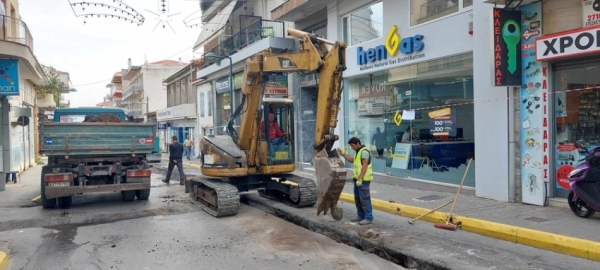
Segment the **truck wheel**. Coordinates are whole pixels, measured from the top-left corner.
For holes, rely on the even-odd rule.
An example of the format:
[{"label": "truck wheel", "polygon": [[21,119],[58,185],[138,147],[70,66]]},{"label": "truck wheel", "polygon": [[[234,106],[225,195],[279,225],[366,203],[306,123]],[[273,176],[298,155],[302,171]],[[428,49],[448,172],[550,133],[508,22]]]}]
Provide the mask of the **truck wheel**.
[{"label": "truck wheel", "polygon": [[51,168],[46,167],[45,165],[42,169],[41,177],[40,181],[41,185],[41,202],[44,209],[52,209],[56,206],[57,200],[56,198],[51,199],[47,199],[45,193],[45,184],[44,180],[45,176],[46,173],[51,171]]},{"label": "truck wheel", "polygon": [[58,206],[62,209],[66,209],[70,207],[72,203],[72,196],[68,196],[66,197],[59,197],[58,200]]},{"label": "truck wheel", "polygon": [[128,190],[126,191],[121,191],[122,199],[123,201],[127,202],[134,201],[136,195],[136,191],[134,190]]},{"label": "truck wheel", "polygon": [[143,190],[137,190],[136,189],[135,194],[138,200],[147,200],[149,197],[150,193],[150,189],[145,189]]}]

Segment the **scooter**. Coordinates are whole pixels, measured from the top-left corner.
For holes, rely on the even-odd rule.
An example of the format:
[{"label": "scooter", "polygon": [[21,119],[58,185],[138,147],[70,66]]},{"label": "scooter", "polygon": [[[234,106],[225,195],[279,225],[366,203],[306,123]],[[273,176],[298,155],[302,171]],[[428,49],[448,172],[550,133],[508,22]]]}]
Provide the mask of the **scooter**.
[{"label": "scooter", "polygon": [[587,218],[593,215],[596,211],[600,211],[600,147],[593,147],[575,168],[574,170],[569,173],[569,183],[571,191],[568,196],[568,203],[572,211],[578,216],[583,218]]}]

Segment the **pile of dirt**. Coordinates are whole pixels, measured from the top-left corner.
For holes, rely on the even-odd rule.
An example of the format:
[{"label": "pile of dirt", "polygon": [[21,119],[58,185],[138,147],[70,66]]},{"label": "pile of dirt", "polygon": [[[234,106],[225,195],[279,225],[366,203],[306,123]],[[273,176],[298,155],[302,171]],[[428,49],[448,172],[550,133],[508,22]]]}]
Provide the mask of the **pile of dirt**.
[{"label": "pile of dirt", "polygon": [[99,114],[101,115],[87,116],[86,116],[84,121],[82,122],[123,122],[117,115],[111,114]]}]

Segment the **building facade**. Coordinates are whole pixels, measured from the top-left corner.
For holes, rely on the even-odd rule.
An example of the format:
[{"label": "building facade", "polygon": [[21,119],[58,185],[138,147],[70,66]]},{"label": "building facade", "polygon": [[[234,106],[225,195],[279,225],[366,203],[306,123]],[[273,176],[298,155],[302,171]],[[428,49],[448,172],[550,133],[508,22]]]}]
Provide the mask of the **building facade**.
[{"label": "building facade", "polygon": [[168,77],[182,68],[187,65],[181,61],[165,60],[150,63],[146,62],[143,65],[135,66],[131,64],[131,59],[128,59],[128,68],[122,71],[122,99],[119,107],[123,108],[132,116],[139,121],[147,121],[150,119],[156,119],[156,111],[167,108],[167,101],[165,97],[165,88],[163,84],[163,79]]},{"label": "building facade", "polygon": [[[0,82],[0,132],[2,139],[0,143],[0,171],[22,171],[36,164],[36,153],[37,137],[35,131],[38,119],[34,117],[37,113],[35,105],[36,101],[35,92],[36,86],[46,84],[48,80],[40,64],[34,54],[33,39],[27,25],[21,18],[18,10],[19,6],[17,0],[0,0],[0,53],[0,70],[4,71]],[[0,191],[5,190],[5,182],[0,180]]]},{"label": "building facade", "polygon": [[[229,59],[214,60],[205,58],[202,66],[196,73],[194,84],[199,95],[199,107],[200,118],[205,120],[199,124],[202,128],[202,134],[208,134],[221,135],[226,134],[224,128],[230,120],[231,111],[241,104],[241,90],[243,69],[245,64],[245,60],[257,53],[269,49],[293,49],[297,45],[294,39],[285,38],[287,25],[282,21],[270,20],[271,15],[268,11],[273,9],[285,1],[276,0],[263,2],[257,1],[201,1],[203,28],[194,46],[194,52],[212,53],[221,57],[230,57],[233,75],[230,84]],[[290,91],[285,91],[279,95],[293,97],[294,93]],[[292,76],[285,76],[285,83],[289,85],[292,81],[287,80]],[[234,122],[234,128],[239,127],[239,117]],[[205,118],[201,116],[204,111]]]},{"label": "building facade", "polygon": [[[194,143],[194,148],[191,154],[194,158],[199,155],[198,146],[199,140],[201,135],[198,128],[199,115],[198,110],[200,101],[205,101],[199,98],[196,87],[191,86],[195,76],[195,68],[198,63],[193,61],[162,81],[166,84],[167,108],[157,111],[158,133],[161,139],[161,149],[166,152],[171,141],[172,136],[177,136],[180,143],[183,143],[188,135]],[[201,117],[205,117],[204,113],[202,113]]]}]

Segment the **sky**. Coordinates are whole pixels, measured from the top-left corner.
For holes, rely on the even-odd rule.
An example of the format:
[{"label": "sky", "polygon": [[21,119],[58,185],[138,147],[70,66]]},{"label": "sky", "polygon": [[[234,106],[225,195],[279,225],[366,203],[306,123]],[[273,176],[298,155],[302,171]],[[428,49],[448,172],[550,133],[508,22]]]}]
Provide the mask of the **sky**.
[{"label": "sky", "polygon": [[[191,49],[201,30],[199,27],[188,28],[183,22],[198,17],[190,23],[200,23],[199,0],[166,0],[171,14],[182,13],[171,17],[170,23],[175,33],[166,24],[164,30],[161,24],[153,31],[159,21],[156,15],[148,11],[159,13],[159,0],[122,0],[146,18],[141,26],[113,18],[88,18],[84,26],[84,16],[76,17],[69,3],[85,2],[82,0],[20,0],[19,13],[31,32],[34,42],[34,53],[40,63],[69,73],[74,88],[79,91],[64,96],[70,100],[71,107],[94,106],[102,101],[109,92],[108,85],[113,74],[127,67],[127,61],[130,57],[133,65],[142,65],[144,61],[153,62],[167,59],[176,60],[180,57],[185,63],[201,54],[193,54]],[[107,9],[85,7],[87,12],[101,12],[109,14],[118,14]],[[114,4],[112,0],[95,0],[92,2]],[[83,12],[81,6],[74,7],[78,15]]]}]

